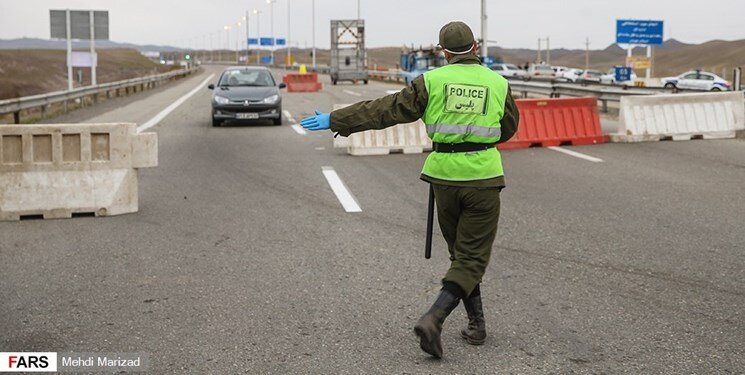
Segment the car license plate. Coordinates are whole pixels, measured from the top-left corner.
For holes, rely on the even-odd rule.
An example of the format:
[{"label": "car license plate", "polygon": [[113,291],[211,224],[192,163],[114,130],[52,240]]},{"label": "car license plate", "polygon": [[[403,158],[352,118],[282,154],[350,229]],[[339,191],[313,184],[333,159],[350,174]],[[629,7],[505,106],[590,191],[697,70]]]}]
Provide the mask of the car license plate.
[{"label": "car license plate", "polygon": [[257,113],[237,113],[236,116],[237,119],[257,119],[259,118],[259,114]]}]

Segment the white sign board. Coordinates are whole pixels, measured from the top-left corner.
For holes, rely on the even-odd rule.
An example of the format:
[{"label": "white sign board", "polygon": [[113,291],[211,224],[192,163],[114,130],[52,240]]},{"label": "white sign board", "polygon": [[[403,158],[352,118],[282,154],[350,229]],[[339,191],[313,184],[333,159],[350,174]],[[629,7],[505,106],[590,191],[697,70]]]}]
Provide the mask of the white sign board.
[{"label": "white sign board", "polygon": [[76,67],[82,67],[89,68],[97,66],[97,53],[73,51],[71,55],[71,66]]}]

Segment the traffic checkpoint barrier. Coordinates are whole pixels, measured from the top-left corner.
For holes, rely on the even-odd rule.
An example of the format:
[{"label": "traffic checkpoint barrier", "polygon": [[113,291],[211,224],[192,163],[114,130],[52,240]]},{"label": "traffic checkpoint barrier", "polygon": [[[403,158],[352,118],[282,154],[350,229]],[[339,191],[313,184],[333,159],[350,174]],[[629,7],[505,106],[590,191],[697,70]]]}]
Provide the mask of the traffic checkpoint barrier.
[{"label": "traffic checkpoint barrier", "polygon": [[[405,154],[421,153],[432,149],[432,144],[431,140],[428,136],[425,125],[420,119],[412,123],[400,124],[380,130],[371,130],[352,134],[348,137],[336,136],[333,141],[334,148],[346,148],[348,153],[355,156],[374,155],[384,155],[396,152],[401,152]],[[335,110],[343,108],[350,104],[335,104],[333,108]]]},{"label": "traffic checkpoint barrier", "polygon": [[316,92],[322,89],[322,84],[318,80],[318,75],[315,71],[314,73],[298,74],[290,73],[283,76],[283,81],[287,86],[288,92]]},{"label": "traffic checkpoint barrier", "polygon": [[102,124],[0,125],[0,221],[14,221],[33,218],[67,218],[81,216],[107,216],[138,212],[138,168],[155,167],[158,163],[157,133],[137,133],[135,123],[111,123]]},{"label": "traffic checkpoint barrier", "polygon": [[742,92],[724,92],[720,93],[705,93],[625,97],[621,98],[620,117],[620,124],[618,134],[611,135],[611,142],[635,142],[669,140],[713,139],[734,138],[737,132],[745,128],[745,105]]},{"label": "traffic checkpoint barrier", "polygon": [[602,133],[599,116],[596,97],[585,97],[581,98],[522,99],[515,101],[520,114],[520,118],[517,133],[508,141],[498,145],[498,149],[509,149],[535,147],[545,147],[565,145],[585,145],[603,143],[608,142],[608,137]]}]

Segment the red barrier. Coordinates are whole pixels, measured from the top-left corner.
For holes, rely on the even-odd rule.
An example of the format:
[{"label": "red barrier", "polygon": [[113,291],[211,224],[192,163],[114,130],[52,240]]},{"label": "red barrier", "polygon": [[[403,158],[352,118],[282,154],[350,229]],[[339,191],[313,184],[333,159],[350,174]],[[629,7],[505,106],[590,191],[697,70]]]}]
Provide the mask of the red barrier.
[{"label": "red barrier", "polygon": [[283,77],[283,82],[287,84],[288,92],[316,92],[322,89],[322,84],[318,80],[318,75],[314,72],[315,73],[299,74],[288,74]]},{"label": "red barrier", "polygon": [[608,136],[602,134],[597,106],[597,98],[593,97],[578,98],[524,99],[516,101],[520,116],[518,131],[511,140],[498,146],[499,149],[558,146],[563,145],[582,145],[602,143],[608,142]]}]

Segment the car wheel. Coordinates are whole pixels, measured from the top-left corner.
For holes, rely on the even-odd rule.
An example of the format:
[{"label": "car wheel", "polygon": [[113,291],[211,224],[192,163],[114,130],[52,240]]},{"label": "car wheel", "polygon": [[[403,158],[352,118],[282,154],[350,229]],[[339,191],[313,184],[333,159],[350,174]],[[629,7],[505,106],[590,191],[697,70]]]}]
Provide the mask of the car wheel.
[{"label": "car wheel", "polygon": [[713,92],[720,92],[721,90],[720,88],[716,87],[715,87],[710,90]]},{"label": "car wheel", "polygon": [[213,117],[212,120],[212,126],[215,127],[220,127],[222,123],[222,120],[217,119]]},{"label": "car wheel", "polygon": [[368,84],[368,80],[367,79],[363,81],[366,86]]},{"label": "car wheel", "polygon": [[668,83],[667,83],[663,86],[667,89],[674,89],[676,88],[675,84],[674,84],[670,82]]},{"label": "car wheel", "polygon": [[337,80],[336,79],[332,79],[332,83],[333,85],[337,85]]}]

